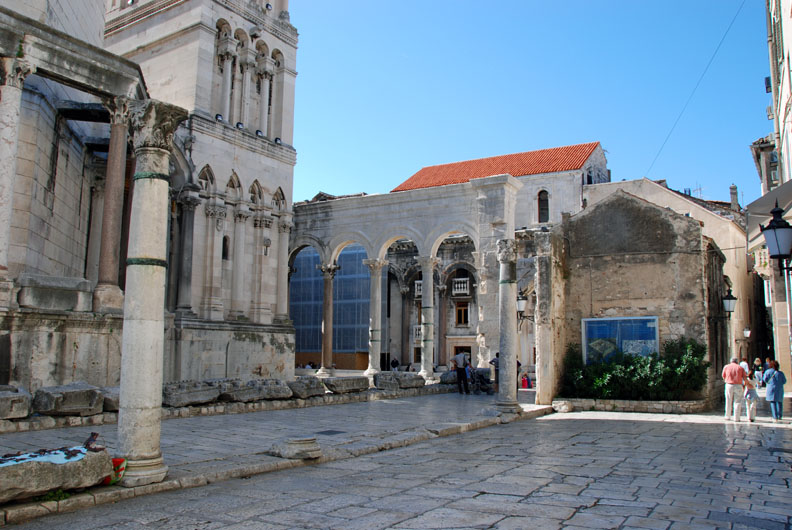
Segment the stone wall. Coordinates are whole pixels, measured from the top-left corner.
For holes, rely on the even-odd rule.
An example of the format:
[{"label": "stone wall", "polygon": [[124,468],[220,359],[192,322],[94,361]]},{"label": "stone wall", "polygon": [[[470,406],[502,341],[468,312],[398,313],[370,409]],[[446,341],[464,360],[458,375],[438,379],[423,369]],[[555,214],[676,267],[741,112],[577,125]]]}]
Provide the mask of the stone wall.
[{"label": "stone wall", "polygon": [[595,206],[565,220],[561,228],[566,246],[565,317],[565,340],[571,342],[581,342],[581,318],[658,316],[660,342],[686,337],[708,343],[707,320],[708,310],[705,285],[706,249],[699,222],[651,204],[623,192],[617,192]]},{"label": "stone wall", "polygon": [[588,399],[578,398],[563,398],[552,402],[554,409],[559,410],[566,406],[566,412],[577,411],[637,412],[644,413],[685,414],[703,413],[710,410],[717,402],[710,399],[677,401],[646,401],[624,400]]}]

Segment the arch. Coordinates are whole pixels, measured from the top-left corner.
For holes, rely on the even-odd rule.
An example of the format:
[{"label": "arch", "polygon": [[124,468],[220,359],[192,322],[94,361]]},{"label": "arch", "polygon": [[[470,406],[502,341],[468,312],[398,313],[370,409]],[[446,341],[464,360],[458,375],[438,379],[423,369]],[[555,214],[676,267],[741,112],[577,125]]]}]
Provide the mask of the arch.
[{"label": "arch", "polygon": [[461,222],[457,221],[437,227],[430,232],[426,239],[426,246],[430,251],[429,255],[436,256],[440,246],[447,237],[454,235],[467,235],[473,242],[474,249],[478,249],[478,232],[475,227],[465,222]]},{"label": "arch", "polygon": [[328,246],[330,250],[329,258],[331,262],[337,261],[338,257],[345,247],[356,243],[361,245],[365,250],[368,259],[373,256],[371,249],[371,245],[366,236],[360,232],[349,232],[340,234],[332,238]]},{"label": "arch", "polygon": [[234,31],[234,38],[238,43],[238,47],[243,48],[247,48],[249,44],[250,40],[248,35],[245,31],[239,28]]},{"label": "arch", "polygon": [[269,48],[265,41],[261,39],[257,39],[255,42],[255,49],[257,53],[257,60],[261,60],[261,59],[269,57]]},{"label": "arch", "polygon": [[198,183],[201,187],[203,191],[210,193],[214,193],[216,190],[216,180],[212,170],[208,163],[199,171]]},{"label": "arch", "polygon": [[440,274],[441,283],[447,283],[455,277],[456,273],[460,270],[464,270],[468,272],[474,283],[478,283],[478,275],[475,266],[471,263],[464,261],[458,261],[452,263],[443,269]]},{"label": "arch", "polygon": [[549,193],[546,189],[541,189],[537,194],[537,223],[545,223],[549,222],[550,215],[549,210]]},{"label": "arch", "polygon": [[257,206],[263,206],[264,196],[263,190],[257,179],[251,184],[251,185],[248,191],[249,195],[249,199],[251,203]]},{"label": "arch", "polygon": [[232,29],[230,24],[225,18],[220,18],[216,23],[216,28],[218,31],[217,38],[226,38],[231,37],[232,33]]},{"label": "arch", "polygon": [[285,66],[284,61],[284,55],[278,48],[272,50],[271,57],[275,64],[275,68],[281,68]]},{"label": "arch", "polygon": [[237,201],[241,199],[242,188],[238,176],[233,170],[232,173],[226,186],[225,191],[226,200]]},{"label": "arch", "polygon": [[286,210],[286,201],[285,196],[281,188],[279,186],[273,194],[272,199],[272,208],[278,211]]},{"label": "arch", "polygon": [[393,234],[380,243],[376,241],[374,248],[378,249],[373,255],[378,259],[384,259],[390,247],[399,240],[410,240],[416,247],[420,256],[423,249],[423,236],[418,231],[408,227],[393,227],[388,230]]},{"label": "arch", "polygon": [[327,258],[328,254],[326,245],[318,238],[309,234],[305,234],[297,236],[291,246],[289,253],[289,267],[293,264],[294,259],[300,251],[307,247],[313,248],[319,255],[322,263],[327,263]]}]

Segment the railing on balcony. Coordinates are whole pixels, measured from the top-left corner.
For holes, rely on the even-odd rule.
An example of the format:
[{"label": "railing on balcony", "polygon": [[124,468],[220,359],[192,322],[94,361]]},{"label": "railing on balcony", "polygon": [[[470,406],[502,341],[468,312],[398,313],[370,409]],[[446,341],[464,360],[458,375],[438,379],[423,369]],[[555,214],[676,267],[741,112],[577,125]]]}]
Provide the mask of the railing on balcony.
[{"label": "railing on balcony", "polygon": [[466,295],[470,295],[469,284],[469,278],[454,278],[452,285],[452,296]]},{"label": "railing on balcony", "polygon": [[417,299],[418,298],[422,296],[422,280],[418,280],[416,281],[415,282],[415,291],[414,295]]},{"label": "railing on balcony", "polygon": [[422,325],[412,325],[412,341],[415,346],[421,346],[422,340]]}]

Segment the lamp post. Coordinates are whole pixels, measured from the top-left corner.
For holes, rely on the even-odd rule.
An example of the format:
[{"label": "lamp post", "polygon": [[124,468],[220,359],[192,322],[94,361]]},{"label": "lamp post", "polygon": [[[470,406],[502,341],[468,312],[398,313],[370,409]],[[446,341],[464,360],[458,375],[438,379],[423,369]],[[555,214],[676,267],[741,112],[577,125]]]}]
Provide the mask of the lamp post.
[{"label": "lamp post", "polygon": [[518,333],[521,326],[522,321],[528,318],[525,314],[525,312],[528,300],[527,296],[521,291],[519,291],[517,297],[517,306],[518,328]]},{"label": "lamp post", "polygon": [[726,296],[723,297],[723,306],[724,310],[727,314],[728,318],[730,318],[732,312],[734,312],[736,306],[737,298],[733,296],[731,288],[729,288]]}]

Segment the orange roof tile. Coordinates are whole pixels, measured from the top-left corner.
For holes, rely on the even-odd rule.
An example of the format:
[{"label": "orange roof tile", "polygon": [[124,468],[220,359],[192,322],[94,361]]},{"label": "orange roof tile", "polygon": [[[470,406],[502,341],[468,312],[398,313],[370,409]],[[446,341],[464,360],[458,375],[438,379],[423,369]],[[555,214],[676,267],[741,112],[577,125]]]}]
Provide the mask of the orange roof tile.
[{"label": "orange roof tile", "polygon": [[599,142],[588,143],[526,152],[425,167],[391,191],[395,192],[468,182],[472,179],[494,175],[509,174],[515,177],[580,169],[588,158],[599,144]]}]

